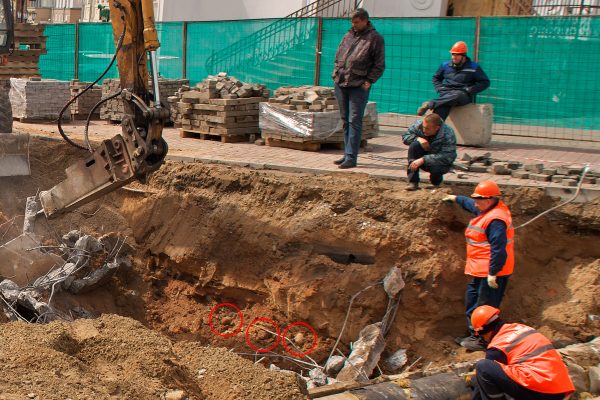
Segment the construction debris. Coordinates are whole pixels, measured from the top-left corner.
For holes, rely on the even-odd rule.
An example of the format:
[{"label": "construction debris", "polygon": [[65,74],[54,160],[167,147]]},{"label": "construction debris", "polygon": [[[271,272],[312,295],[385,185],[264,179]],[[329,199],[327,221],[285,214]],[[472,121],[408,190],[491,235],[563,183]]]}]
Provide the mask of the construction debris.
[{"label": "construction debris", "polygon": [[[459,161],[454,162],[454,167],[462,171],[466,171],[478,173],[492,173],[498,175],[509,175],[514,178],[525,179],[529,179],[541,182],[550,182],[570,187],[577,186],[584,170],[584,166],[574,165],[562,165],[556,166],[554,162],[552,167],[548,167],[539,162],[529,163],[524,164],[518,161],[512,160],[499,160],[492,157],[491,153],[486,153],[477,157],[473,157],[467,153],[464,153]],[[583,179],[583,183],[592,184],[600,183],[600,172],[595,170],[589,170]]]}]

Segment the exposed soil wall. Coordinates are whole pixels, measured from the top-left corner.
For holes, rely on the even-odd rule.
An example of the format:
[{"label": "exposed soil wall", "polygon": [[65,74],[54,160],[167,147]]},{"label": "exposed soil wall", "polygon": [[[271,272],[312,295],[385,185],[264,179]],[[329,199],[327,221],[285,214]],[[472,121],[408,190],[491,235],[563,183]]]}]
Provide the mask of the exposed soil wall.
[{"label": "exposed soil wall", "polygon": [[[319,363],[327,357],[344,321],[350,298],[363,288],[382,279],[392,266],[402,267],[406,283],[396,320],[388,337],[386,352],[407,348],[410,362],[421,356],[420,366],[439,365],[481,357],[478,353],[469,354],[454,344],[453,337],[465,334],[463,291],[468,279],[462,274],[465,253],[463,231],[470,216],[457,207],[440,203],[446,193],[468,193],[472,188],[464,187],[406,193],[398,182],[379,180],[359,174],[312,175],[253,170],[216,165],[167,163],[144,185],[134,185],[139,191],[118,191],[61,218],[37,224],[49,242],[73,228],[90,233],[117,232],[126,236],[135,253],[134,268],[120,272],[110,285],[83,296],[59,294],[54,301],[64,309],[82,308],[94,315],[109,313],[131,317],[181,343],[174,346],[187,354],[181,362],[199,369],[203,345],[225,347],[240,353],[255,354],[245,339],[245,330],[254,318],[269,318],[283,330],[294,322],[305,322],[314,328],[318,341],[310,356]],[[531,324],[560,344],[589,340],[600,329],[588,316],[599,315],[600,271],[600,201],[583,205],[570,204],[516,232],[516,272],[510,280],[503,307],[504,319]],[[57,184],[68,164],[84,154],[61,143],[33,140],[31,178],[4,178],[0,199],[0,221],[5,239],[18,233],[26,197]],[[340,347],[345,353],[362,327],[382,319],[388,299],[380,285],[362,294],[355,300]],[[505,197],[517,226],[558,203],[537,189],[521,188],[507,192]],[[231,303],[240,309],[245,322],[237,335],[226,338],[216,335],[208,324],[209,313],[220,303]],[[233,332],[238,325],[238,314],[225,308],[215,313],[214,328],[221,332]],[[274,343],[273,336],[256,327],[248,332],[248,342],[261,349]],[[289,334],[302,352],[312,347],[311,332],[296,326]],[[181,378],[199,398],[213,392],[196,381]],[[298,369],[305,365],[269,355],[262,363],[273,362]],[[25,325],[14,328],[3,327],[7,337],[26,335]],[[225,392],[233,398],[246,388],[234,382]],[[280,343],[272,351],[283,356],[287,353]],[[127,325],[131,335],[138,335],[138,325]],[[148,386],[148,393],[163,390],[164,386]],[[257,324],[274,331],[274,325],[262,322]],[[41,340],[44,328],[35,327]],[[94,374],[106,371],[95,366]]]}]

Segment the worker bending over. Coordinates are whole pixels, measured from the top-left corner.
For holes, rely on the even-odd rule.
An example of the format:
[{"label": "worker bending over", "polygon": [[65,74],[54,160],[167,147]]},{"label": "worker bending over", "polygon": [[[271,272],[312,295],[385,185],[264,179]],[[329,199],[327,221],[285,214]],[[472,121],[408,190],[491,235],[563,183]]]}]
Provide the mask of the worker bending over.
[{"label": "worker bending over", "polygon": [[476,365],[476,385],[472,399],[477,400],[503,399],[510,398],[518,400],[560,400],[568,398],[575,390],[574,386],[569,376],[568,371],[559,354],[545,336],[529,326],[517,323],[507,323],[499,318],[500,309],[485,305],[475,309],[471,318],[472,326],[476,334],[482,337],[487,344],[486,355],[485,359],[478,361]]}]

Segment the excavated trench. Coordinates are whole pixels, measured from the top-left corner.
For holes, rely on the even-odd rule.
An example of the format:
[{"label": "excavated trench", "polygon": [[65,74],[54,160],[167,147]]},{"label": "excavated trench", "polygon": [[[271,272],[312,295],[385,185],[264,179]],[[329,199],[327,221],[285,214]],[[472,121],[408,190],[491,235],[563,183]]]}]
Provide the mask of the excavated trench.
[{"label": "excavated trench", "polygon": [[[74,228],[97,236],[111,232],[128,237],[133,266],[119,271],[108,285],[84,295],[56,294],[53,305],[64,310],[85,310],[89,315],[116,314],[131,318],[172,340],[181,360],[197,360],[199,348],[224,347],[251,359],[300,371],[309,358],[296,355],[303,352],[322,365],[339,334],[352,296],[366,287],[380,281],[394,265],[402,268],[405,285],[395,321],[388,336],[384,356],[406,348],[409,363],[419,360],[413,368],[432,367],[480,358],[480,353],[468,353],[454,344],[453,338],[464,334],[463,293],[467,280],[462,272],[465,257],[463,231],[470,216],[457,207],[440,203],[444,193],[469,193],[470,187],[447,188],[437,192],[404,193],[398,182],[375,179],[358,174],[307,175],[215,165],[167,163],[144,185],[133,185],[134,190],[122,189],[59,219],[37,223],[48,243]],[[504,318],[533,325],[560,345],[590,340],[600,327],[592,316],[599,315],[600,269],[600,202],[567,205],[516,232],[516,271],[509,284],[503,307]],[[61,143],[33,140],[31,178],[6,178],[0,200],[5,237],[17,234],[25,198],[60,181],[64,167],[82,155]],[[364,326],[382,320],[388,299],[381,285],[376,285],[355,299],[339,347],[345,354]],[[507,192],[505,197],[517,226],[558,203],[535,188],[518,188]],[[219,397],[215,388],[190,389],[187,375],[180,371],[179,386],[194,398],[236,398],[230,393]],[[287,330],[288,346],[276,342],[274,332]],[[268,356],[255,351],[273,347]]]}]

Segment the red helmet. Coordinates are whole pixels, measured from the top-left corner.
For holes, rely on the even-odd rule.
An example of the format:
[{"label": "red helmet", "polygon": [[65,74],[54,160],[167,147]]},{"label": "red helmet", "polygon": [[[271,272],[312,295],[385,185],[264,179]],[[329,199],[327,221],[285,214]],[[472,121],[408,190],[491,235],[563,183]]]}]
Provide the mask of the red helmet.
[{"label": "red helmet", "polygon": [[471,197],[474,198],[486,198],[500,196],[501,192],[499,187],[496,183],[492,181],[487,180],[479,183],[476,187]]},{"label": "red helmet", "polygon": [[450,50],[451,55],[452,54],[467,54],[468,50],[466,43],[463,41],[459,41],[454,44]]},{"label": "red helmet", "polygon": [[473,312],[471,316],[471,322],[474,331],[477,336],[484,326],[494,321],[499,318],[500,310],[497,308],[488,305],[484,305],[476,308]]}]

